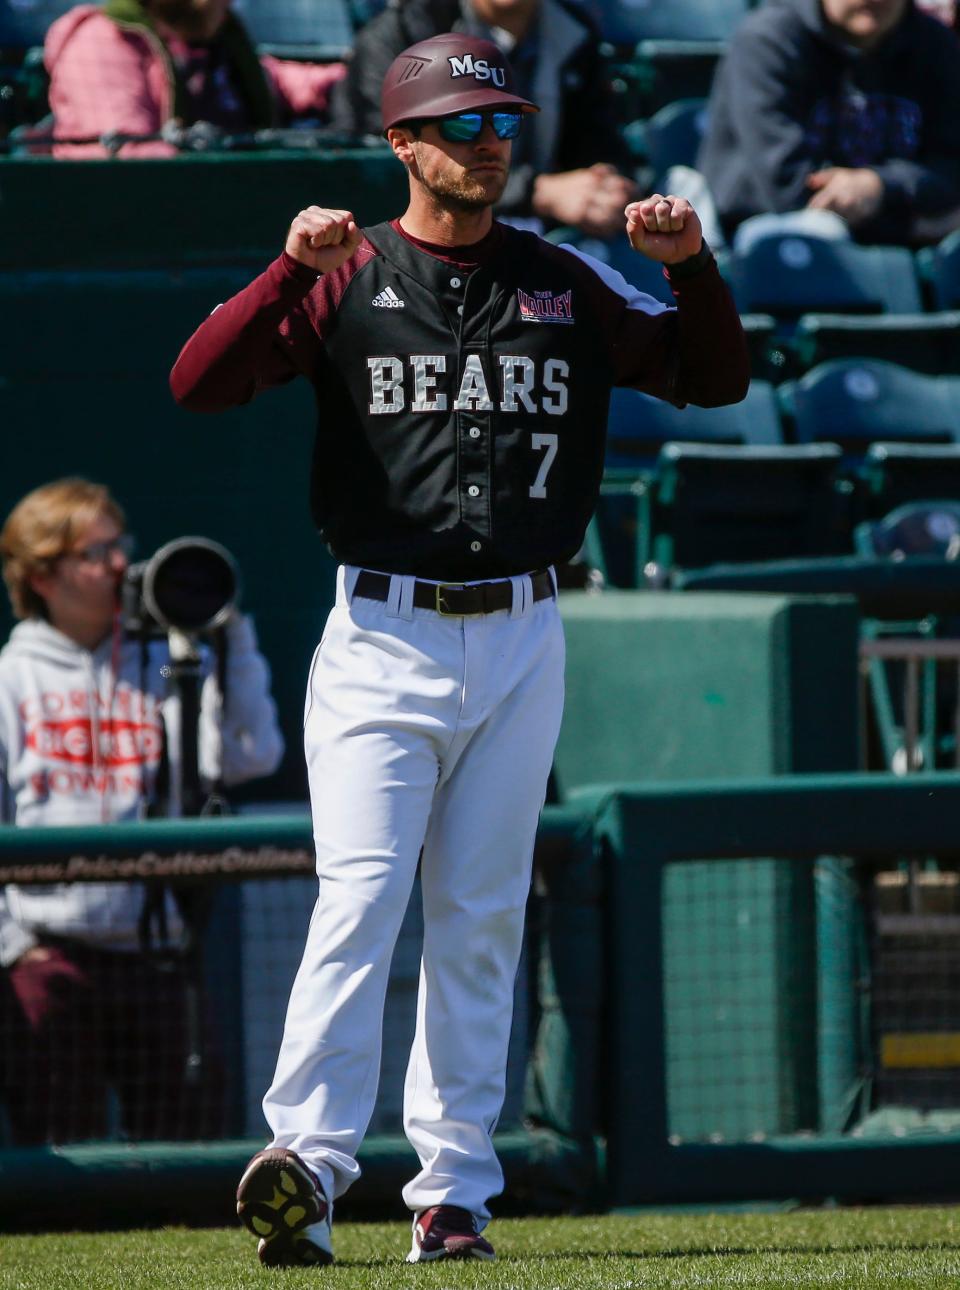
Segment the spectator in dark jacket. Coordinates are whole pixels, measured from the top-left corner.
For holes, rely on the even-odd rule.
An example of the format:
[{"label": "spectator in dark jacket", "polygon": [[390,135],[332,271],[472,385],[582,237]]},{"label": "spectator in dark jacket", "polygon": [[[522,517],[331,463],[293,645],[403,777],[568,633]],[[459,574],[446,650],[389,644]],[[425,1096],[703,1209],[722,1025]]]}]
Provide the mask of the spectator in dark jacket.
[{"label": "spectator in dark jacket", "polygon": [[592,236],[605,237],[622,231],[624,206],[637,194],[634,181],[626,176],[631,162],[614,118],[600,63],[597,34],[584,10],[567,0],[412,0],[397,0],[359,31],[346,80],[334,88],[331,107],[334,126],[348,133],[377,135],[381,132],[380,93],[385,72],[396,55],[408,46],[450,29],[494,40],[510,56],[519,94],[540,103],[542,110],[514,143],[511,176],[497,212],[501,218],[535,227],[571,225]]},{"label": "spectator in dark jacket", "polygon": [[801,210],[830,211],[843,218],[859,241],[915,244],[936,240],[960,221],[960,79],[960,46],[950,30],[907,0],[773,0],[747,17],[736,33],[718,71],[710,101],[708,130],[697,162],[708,183],[727,237],[750,215]]}]

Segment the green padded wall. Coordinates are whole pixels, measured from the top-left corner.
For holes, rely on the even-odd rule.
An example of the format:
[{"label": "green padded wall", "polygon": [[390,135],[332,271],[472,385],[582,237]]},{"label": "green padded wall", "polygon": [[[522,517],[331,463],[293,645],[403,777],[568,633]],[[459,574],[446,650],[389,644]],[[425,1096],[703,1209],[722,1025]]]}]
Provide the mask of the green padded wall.
[{"label": "green padded wall", "polygon": [[274,257],[282,247],[288,225],[300,210],[311,204],[352,210],[363,225],[400,215],[406,203],[407,185],[404,169],[385,146],[370,149],[330,150],[319,156],[305,151],[214,155],[190,154],[174,159],[77,161],[30,158],[4,159],[0,221],[0,271],[106,269],[225,264]]},{"label": "green padded wall", "polygon": [[[561,795],[593,782],[732,779],[790,772],[857,769],[857,669],[858,613],[853,600],[626,591],[568,595],[561,601],[567,636],[567,698],[555,769]],[[843,963],[822,966],[822,990],[833,991],[821,1017],[827,1027],[822,1107],[818,1071],[818,920],[811,867],[776,858],[667,864],[660,889],[666,1089],[669,1134],[676,1141],[733,1141],[816,1128],[821,1119],[839,1119],[855,1037],[848,1011],[842,1011]]]},{"label": "green padded wall", "polygon": [[753,595],[612,591],[599,595],[568,593],[561,601],[567,639],[567,687],[564,717],[556,757],[556,775],[561,796],[581,783],[737,777],[796,771],[836,771],[857,769],[857,607],[852,600]]}]

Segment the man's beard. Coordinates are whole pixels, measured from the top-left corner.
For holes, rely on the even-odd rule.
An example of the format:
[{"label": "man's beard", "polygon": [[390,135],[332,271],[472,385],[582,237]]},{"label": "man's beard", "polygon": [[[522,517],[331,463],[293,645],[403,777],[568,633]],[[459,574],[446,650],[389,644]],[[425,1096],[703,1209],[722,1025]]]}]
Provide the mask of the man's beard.
[{"label": "man's beard", "polygon": [[447,173],[428,181],[424,176],[422,166],[418,166],[420,182],[439,207],[449,210],[470,213],[490,207],[500,200],[506,184],[507,176],[504,172],[494,177],[491,173],[490,178],[496,182],[485,184],[472,177],[466,170],[458,175]]}]

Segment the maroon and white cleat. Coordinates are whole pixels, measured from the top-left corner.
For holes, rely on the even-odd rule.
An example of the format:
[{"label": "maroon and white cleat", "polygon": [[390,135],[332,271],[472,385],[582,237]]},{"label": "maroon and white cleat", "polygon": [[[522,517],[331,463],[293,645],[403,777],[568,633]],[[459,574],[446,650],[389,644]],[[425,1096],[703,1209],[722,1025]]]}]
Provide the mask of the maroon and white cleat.
[{"label": "maroon and white cleat", "polygon": [[494,1247],[478,1232],[474,1217],[468,1210],[452,1205],[438,1205],[421,1212],[414,1220],[412,1247],[406,1261],[411,1263],[449,1258],[477,1258],[490,1261],[495,1259]]}]

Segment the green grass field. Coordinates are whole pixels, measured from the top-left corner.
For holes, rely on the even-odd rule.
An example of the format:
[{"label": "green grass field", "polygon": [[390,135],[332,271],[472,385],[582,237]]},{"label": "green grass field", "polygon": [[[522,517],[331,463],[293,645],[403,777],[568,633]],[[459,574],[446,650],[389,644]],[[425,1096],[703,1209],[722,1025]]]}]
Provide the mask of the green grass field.
[{"label": "green grass field", "polygon": [[760,1214],[638,1214],[598,1217],[499,1221],[489,1229],[498,1251],[497,1263],[404,1265],[409,1238],[406,1224],[342,1224],[335,1227],[336,1267],[319,1270],[265,1270],[257,1264],[252,1240],[239,1229],[188,1230],[183,1228],[143,1231],[3,1236],[0,1240],[0,1287],[4,1290],[241,1290],[272,1285],[291,1290],[322,1284],[332,1290],[483,1287],[498,1290],[698,1290],[709,1287],[849,1287],[858,1290],[908,1286],[923,1290],[960,1288],[960,1208],[873,1208]]}]

